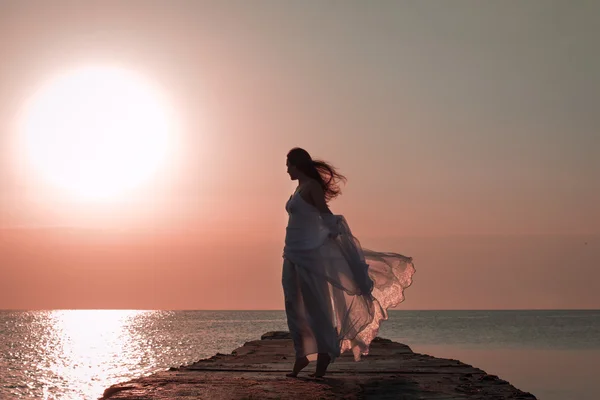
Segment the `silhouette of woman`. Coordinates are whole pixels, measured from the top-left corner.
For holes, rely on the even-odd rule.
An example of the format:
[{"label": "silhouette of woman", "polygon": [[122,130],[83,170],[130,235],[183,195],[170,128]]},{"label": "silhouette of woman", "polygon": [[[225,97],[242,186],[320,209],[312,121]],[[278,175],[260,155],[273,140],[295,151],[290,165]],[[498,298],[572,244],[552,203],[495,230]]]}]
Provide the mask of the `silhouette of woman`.
[{"label": "silhouette of woman", "polygon": [[328,206],[328,202],[340,194],[338,182],[347,180],[326,162],[312,159],[306,150],[294,147],[287,155],[287,171],[291,179],[299,181],[297,188],[285,205],[289,216],[285,240],[282,280],[288,326],[293,340],[296,356],[293,371],[286,376],[294,377],[309,364],[309,356],[317,355],[317,365],[314,377],[321,378],[325,375],[328,365],[345,350],[352,350],[356,360],[368,353],[369,345],[377,334],[381,322],[387,318],[387,309],[396,306],[404,300],[403,290],[412,284],[412,277],[415,271],[411,258],[395,253],[377,252],[361,248],[359,242],[352,234],[343,216],[333,214]]}]

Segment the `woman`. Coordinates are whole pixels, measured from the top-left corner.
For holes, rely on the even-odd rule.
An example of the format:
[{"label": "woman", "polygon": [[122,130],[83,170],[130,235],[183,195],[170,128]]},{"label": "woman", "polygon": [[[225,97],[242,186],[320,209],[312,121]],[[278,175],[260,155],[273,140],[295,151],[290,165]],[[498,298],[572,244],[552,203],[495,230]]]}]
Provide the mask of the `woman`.
[{"label": "woman", "polygon": [[290,218],[286,230],[282,279],[288,325],[294,344],[296,359],[293,369],[287,376],[296,377],[301,370],[309,364],[308,356],[318,354],[316,372],[312,376],[320,378],[325,375],[329,363],[346,350],[352,350],[356,360],[367,354],[370,343],[376,336],[381,321],[387,319],[387,308],[396,306],[403,301],[403,290],[410,285],[415,271],[411,258],[394,253],[382,253],[362,249],[358,241],[353,236],[344,218],[331,212],[327,203],[340,194],[338,181],[345,181],[345,177],[339,173],[328,163],[312,159],[306,149],[294,148],[287,154],[287,167],[291,180],[298,180],[298,187],[285,205]]}]

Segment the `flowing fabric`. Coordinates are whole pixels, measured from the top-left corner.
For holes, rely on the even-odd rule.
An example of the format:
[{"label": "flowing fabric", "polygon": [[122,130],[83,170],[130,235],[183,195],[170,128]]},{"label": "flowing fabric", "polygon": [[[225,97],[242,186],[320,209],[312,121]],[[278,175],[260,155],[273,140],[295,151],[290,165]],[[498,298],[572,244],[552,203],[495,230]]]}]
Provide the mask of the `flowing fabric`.
[{"label": "flowing fabric", "polygon": [[332,231],[324,221],[318,210],[302,198],[299,193],[294,193],[286,204],[289,218],[286,234],[282,280],[288,324],[298,358],[318,353],[328,353],[333,360],[346,350],[351,350],[356,360],[368,353],[370,343],[377,335],[381,322],[388,318],[387,309],[399,305],[404,299],[404,289],[410,286],[415,269],[411,258],[395,253],[376,252],[362,248],[357,239],[353,236],[345,218],[339,215],[335,216],[337,235],[334,239],[329,235]]}]

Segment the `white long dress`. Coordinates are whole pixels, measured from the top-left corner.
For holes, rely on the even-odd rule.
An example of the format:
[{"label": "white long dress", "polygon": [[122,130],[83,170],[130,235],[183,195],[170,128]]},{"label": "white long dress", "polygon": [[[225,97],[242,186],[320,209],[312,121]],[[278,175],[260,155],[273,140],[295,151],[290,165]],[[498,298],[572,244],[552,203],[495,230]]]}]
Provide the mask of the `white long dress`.
[{"label": "white long dress", "polygon": [[339,234],[335,239],[329,237],[330,230],[317,209],[302,198],[299,193],[294,193],[285,205],[290,218],[286,230],[282,279],[288,325],[298,358],[319,353],[328,353],[333,360],[346,350],[352,350],[356,360],[368,353],[370,343],[377,335],[380,323],[387,318],[387,309],[396,306],[404,300],[403,290],[411,285],[415,269],[411,258],[395,253],[376,252],[361,248],[359,242],[352,234],[343,216],[334,216]]}]

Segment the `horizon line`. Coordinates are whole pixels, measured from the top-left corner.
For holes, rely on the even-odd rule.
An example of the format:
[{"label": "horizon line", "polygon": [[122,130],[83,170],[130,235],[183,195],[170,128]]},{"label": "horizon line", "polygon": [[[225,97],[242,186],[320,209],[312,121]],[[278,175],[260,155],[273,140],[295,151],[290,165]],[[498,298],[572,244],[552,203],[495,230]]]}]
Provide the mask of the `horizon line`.
[{"label": "horizon line", "polygon": [[[273,311],[284,312],[286,309],[190,309],[165,309],[135,308],[54,308],[24,309],[0,308],[0,312],[5,311],[29,312],[34,311],[195,311],[218,312],[266,312]],[[503,309],[499,308],[495,309],[469,309],[458,308],[454,309],[388,309],[387,312],[420,311],[506,311],[600,311],[600,308],[509,308]]]}]

